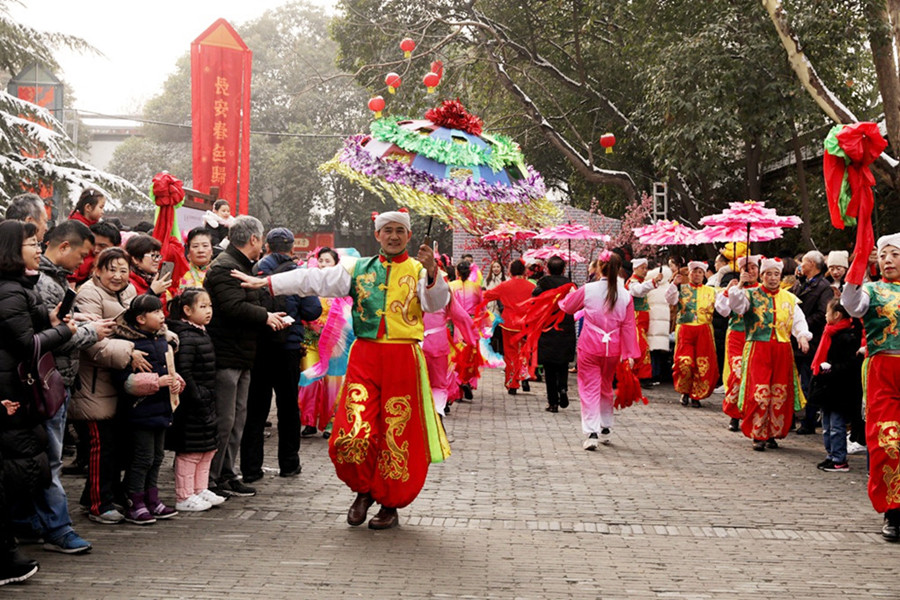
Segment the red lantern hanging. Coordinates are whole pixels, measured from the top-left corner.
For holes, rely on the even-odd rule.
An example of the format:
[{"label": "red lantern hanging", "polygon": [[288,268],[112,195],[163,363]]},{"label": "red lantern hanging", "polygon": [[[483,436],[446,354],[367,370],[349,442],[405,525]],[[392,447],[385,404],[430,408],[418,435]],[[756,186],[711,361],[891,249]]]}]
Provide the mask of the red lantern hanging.
[{"label": "red lantern hanging", "polygon": [[368,104],[368,108],[374,112],[374,116],[376,119],[381,118],[383,109],[385,108],[385,102],[382,96],[375,96],[369,100]]},{"label": "red lantern hanging", "polygon": [[409,38],[406,38],[401,41],[400,46],[401,49],[404,53],[404,58],[410,58],[413,50],[415,49],[416,45],[415,41]]},{"label": "red lantern hanging", "polygon": [[603,148],[605,148],[605,152],[608,154],[613,152],[613,147],[617,141],[613,133],[607,133],[602,135],[600,139],[600,143]]},{"label": "red lantern hanging", "polygon": [[440,82],[440,76],[433,72],[428,72],[423,79],[423,83],[426,87],[429,94],[434,92],[436,87]]},{"label": "red lantern hanging", "polygon": [[385,83],[388,87],[389,93],[394,94],[397,88],[399,88],[402,82],[401,77],[397,73],[391,72],[386,75],[385,79]]}]

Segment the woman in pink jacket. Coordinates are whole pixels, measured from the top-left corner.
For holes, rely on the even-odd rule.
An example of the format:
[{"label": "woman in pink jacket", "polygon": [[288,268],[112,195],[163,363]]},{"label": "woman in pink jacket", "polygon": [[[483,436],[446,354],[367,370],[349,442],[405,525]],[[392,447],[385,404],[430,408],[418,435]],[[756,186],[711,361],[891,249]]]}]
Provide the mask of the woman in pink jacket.
[{"label": "woman in pink jacket", "polygon": [[640,355],[632,298],[618,277],[622,259],[618,255],[604,252],[600,268],[601,278],[571,293],[559,303],[564,312],[573,314],[583,308],[584,321],[577,345],[578,387],[581,402],[582,430],[588,437],[583,444],[583,449],[591,451],[596,450],[602,436],[602,443],[608,444],[610,429],[613,424],[614,392],[612,386],[617,364],[623,360],[628,360],[630,367]]}]

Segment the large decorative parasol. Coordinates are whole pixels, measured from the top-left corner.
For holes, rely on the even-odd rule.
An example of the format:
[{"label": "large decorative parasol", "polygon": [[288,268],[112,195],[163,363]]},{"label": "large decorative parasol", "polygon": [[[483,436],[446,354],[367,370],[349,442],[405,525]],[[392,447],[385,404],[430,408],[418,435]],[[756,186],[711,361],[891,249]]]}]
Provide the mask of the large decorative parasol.
[{"label": "large decorative parasol", "polygon": [[696,239],[697,231],[682,224],[676,221],[659,220],[656,223],[632,229],[641,244],[665,246],[674,245],[693,245],[699,243]]},{"label": "large decorative parasol", "polygon": [[537,236],[538,232],[521,227],[512,221],[507,221],[482,236],[482,239],[486,241],[520,241],[530,239]]},{"label": "large decorative parasol", "polygon": [[[801,224],[802,220],[796,216],[784,216],[778,215],[775,209],[765,207],[764,202],[750,200],[743,202],[733,202],[721,213],[701,218],[700,224],[717,228],[711,234],[704,233],[699,236],[704,242],[713,240],[703,239],[715,234],[719,236],[714,241],[742,241],[746,238],[747,246],[747,254],[749,258],[751,241],[767,241],[781,237],[784,228],[795,228]],[[754,239],[752,231],[756,229],[762,229]]]},{"label": "large decorative parasol", "polygon": [[[552,240],[563,240],[568,241],[568,254],[572,256],[571,244],[571,240],[585,240],[608,241],[611,239],[609,235],[592,232],[590,228],[580,224],[569,223],[552,226],[542,228],[535,239]],[[569,278],[571,281],[571,268],[572,262],[584,262],[575,260],[566,260],[569,264]]]},{"label": "large decorative parasol", "polygon": [[441,106],[426,112],[424,120],[389,118],[377,119],[370,124],[371,135],[352,136],[345,140],[343,149],[332,159],[320,167],[321,171],[341,174],[382,198],[386,195],[417,212],[439,218],[452,226],[458,225],[474,235],[482,234],[485,223],[493,224],[514,219],[523,225],[538,226],[557,219],[561,212],[546,197],[546,189],[541,175],[526,163],[518,144],[505,136],[483,132],[480,118],[468,113],[459,101],[444,101]]},{"label": "large decorative parasol", "polygon": [[882,154],[888,143],[881,134],[877,124],[868,122],[846,125],[838,125],[832,128],[824,142],[825,150],[823,168],[830,214],[833,226],[840,229],[857,224],[854,261],[847,273],[846,282],[861,285],[869,253],[875,242],[871,218],[874,202],[872,187],[876,183],[869,166]]},{"label": "large decorative parasol", "polygon": [[749,239],[747,239],[747,231],[745,225],[712,225],[698,231],[695,237],[698,242],[703,243],[714,243],[744,241],[746,238],[748,242],[765,242],[781,238],[783,235],[783,229],[776,227],[758,227],[751,230]]},{"label": "large decorative parasol", "polygon": [[586,262],[586,259],[576,251],[568,250],[557,246],[549,245],[541,248],[528,250],[523,254],[523,258],[527,260],[535,259],[546,260],[554,256],[558,256],[568,263],[581,263]]}]

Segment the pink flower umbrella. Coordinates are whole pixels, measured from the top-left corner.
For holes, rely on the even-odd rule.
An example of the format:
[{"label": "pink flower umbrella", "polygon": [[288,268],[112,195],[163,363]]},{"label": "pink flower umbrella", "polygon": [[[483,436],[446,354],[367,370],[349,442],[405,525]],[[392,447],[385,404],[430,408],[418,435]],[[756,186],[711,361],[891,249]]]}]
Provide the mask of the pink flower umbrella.
[{"label": "pink flower umbrella", "polygon": [[523,228],[512,221],[508,221],[502,223],[494,229],[483,235],[482,238],[485,241],[508,242],[509,259],[511,260],[514,242],[531,239],[537,235],[536,231]]},{"label": "pink flower umbrella", "polygon": [[[742,225],[711,225],[699,230],[696,235],[697,241],[701,243],[713,243],[742,241],[746,235],[746,228]],[[765,242],[781,238],[783,235],[783,229],[778,227],[758,227],[753,229],[747,242]]]},{"label": "pink flower umbrella", "polygon": [[[545,227],[540,230],[534,239],[551,240],[567,240],[569,254],[572,255],[571,244],[571,240],[594,240],[606,242],[611,239],[609,235],[596,233],[586,226],[577,223],[573,224],[571,221],[565,224]],[[571,265],[573,261],[567,260],[569,264],[569,278],[571,281]]]},{"label": "pink flower umbrella", "polygon": [[[779,216],[774,209],[766,208],[763,202],[750,200],[743,202],[733,202],[721,213],[704,217],[700,221],[701,225],[716,226],[727,228],[718,231],[720,236],[727,233],[733,236],[726,239],[719,237],[718,241],[742,241],[746,234],[747,244],[747,254],[749,258],[751,241],[769,241],[765,239],[751,239],[751,231],[753,227],[773,230],[781,230],[785,228],[795,228],[801,224],[802,220],[796,216]],[[774,231],[761,233],[761,238],[773,235]],[[774,237],[768,239],[780,237],[780,233]]]},{"label": "pink flower umbrella", "polygon": [[641,244],[666,246],[671,245],[692,245],[700,243],[696,239],[697,231],[686,226],[676,221],[659,220],[655,223],[641,227],[634,228],[633,231]]},{"label": "pink flower umbrella", "polygon": [[523,258],[527,260],[536,259],[547,260],[555,255],[570,263],[583,263],[587,260],[577,252],[564,249],[551,245],[536,249],[530,249],[523,254]]}]

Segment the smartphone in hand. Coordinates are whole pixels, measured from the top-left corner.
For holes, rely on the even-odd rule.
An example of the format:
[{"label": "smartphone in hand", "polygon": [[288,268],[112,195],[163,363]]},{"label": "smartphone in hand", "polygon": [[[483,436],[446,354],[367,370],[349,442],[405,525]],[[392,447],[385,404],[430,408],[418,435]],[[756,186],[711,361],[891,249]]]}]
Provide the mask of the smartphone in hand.
[{"label": "smartphone in hand", "polygon": [[71,312],[73,308],[76,292],[72,289],[67,287],[65,293],[64,297],[61,302],[59,308],[57,315],[60,320],[61,320]]},{"label": "smartphone in hand", "polygon": [[174,262],[166,261],[161,264],[158,274],[158,279],[161,280],[171,277],[174,270]]}]

